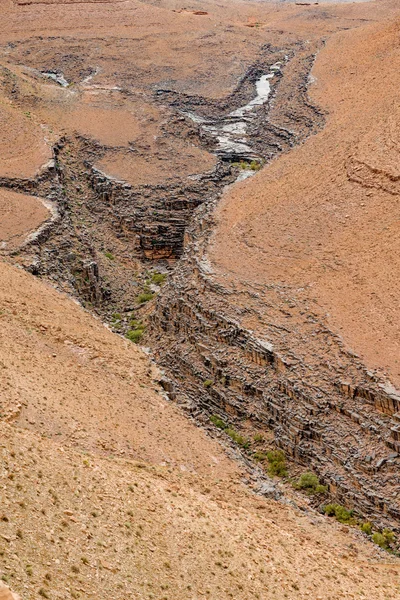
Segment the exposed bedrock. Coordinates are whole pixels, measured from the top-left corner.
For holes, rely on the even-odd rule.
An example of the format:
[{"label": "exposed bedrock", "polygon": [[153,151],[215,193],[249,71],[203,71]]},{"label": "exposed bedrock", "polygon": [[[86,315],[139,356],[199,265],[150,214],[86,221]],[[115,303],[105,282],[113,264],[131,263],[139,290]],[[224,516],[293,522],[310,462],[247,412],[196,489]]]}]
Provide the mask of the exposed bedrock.
[{"label": "exposed bedrock", "polygon": [[[177,258],[182,254],[185,229],[190,221],[194,211],[204,200],[214,194],[226,183],[234,179],[229,168],[220,163],[211,173],[202,175],[188,182],[179,182],[175,184],[154,186],[152,185],[134,186],[124,182],[114,180],[95,168],[90,169],[88,178],[99,199],[109,207],[110,223],[117,231],[131,236],[134,241],[132,249],[142,259],[155,260]],[[101,210],[99,201],[95,210]]]},{"label": "exposed bedrock", "polygon": [[[159,298],[153,320],[153,337],[158,360],[167,374],[166,388],[177,397],[186,398],[189,410],[194,413],[218,414],[233,422],[249,420],[257,427],[273,430],[277,444],[298,462],[318,473],[328,485],[333,496],[379,523],[397,527],[400,518],[398,454],[400,450],[400,397],[365,369],[363,365],[327,327],[310,312],[304,312],[301,328],[283,324],[284,305],[278,301],[282,290],[275,289],[275,300],[265,303],[265,290],[248,287],[240,291],[229,285],[225,286],[213,272],[206,255],[208,238],[213,226],[212,213],[213,208],[212,204],[200,208],[189,234],[186,251],[170,281]],[[260,324],[256,333],[240,323],[252,319]],[[204,381],[212,381],[214,385],[205,387]]]},{"label": "exposed bedrock", "polygon": [[[153,318],[152,338],[157,358],[166,375],[164,386],[172,395],[186,404],[192,415],[217,414],[229,422],[250,422],[258,429],[272,430],[277,444],[299,463],[319,474],[337,500],[355,509],[381,526],[399,527],[400,513],[399,483],[400,421],[400,395],[374,373],[368,372],[359,358],[335,335],[309,306],[290,295],[290,290],[281,285],[258,286],[245,281],[230,281],[228,274],[222,273],[208,261],[207,249],[215,226],[213,219],[215,199],[197,208],[195,219],[186,234],[185,251],[173,275],[159,297]],[[321,114],[309,105],[306,94],[307,80],[303,73],[303,85],[295,86],[292,103],[279,104],[279,89],[268,107],[268,125],[284,122],[286,131],[295,131],[299,113],[304,111],[314,123],[280,152],[301,141],[321,123]],[[296,319],[291,319],[289,307],[296,312]],[[295,105],[293,113],[286,107]]]},{"label": "exposed bedrock", "polygon": [[[214,167],[206,172],[183,176],[171,166],[168,179],[159,183],[139,184],[118,179],[103,171],[98,165],[104,155],[119,156],[122,151],[133,167],[151,159],[144,150],[132,144],[127,148],[108,147],[85,137],[71,134],[62,139],[54,149],[55,164],[44,185],[40,178],[34,181],[11,181],[7,183],[56,202],[60,219],[30,246],[28,259],[23,263],[35,274],[48,277],[64,290],[77,295],[101,312],[112,310],[122,311],[133,303],[138,291],[130,283],[139,269],[138,262],[174,260],[181,256],[184,246],[184,235],[196,208],[204,202],[218,198],[224,187],[234,181],[238,174],[238,168],[231,165],[242,159],[258,157],[261,162],[289,149],[319,127],[324,117],[307,102],[307,78],[319,44],[296,45],[281,49],[265,47],[254,65],[250,67],[232,94],[219,102],[163,91],[156,92],[149,102],[163,103],[168,115],[162,125],[159,153],[165,164],[169,164],[162,147],[174,138],[186,140],[191,146],[216,154],[218,158]],[[206,131],[187,114],[193,107],[214,124],[217,129],[225,126],[229,113],[252,101],[256,92],[256,83],[263,73],[274,73],[269,98],[246,115],[246,138],[252,149],[248,156],[235,152],[219,156],[215,136]],[[121,278],[116,282],[115,269],[108,268],[103,254],[114,247],[116,256],[124,253]],[[278,61],[281,66],[271,70]]]},{"label": "exposed bedrock", "polygon": [[[136,185],[110,177],[96,166],[103,153],[111,150],[90,140],[71,135],[55,148],[55,164],[34,180],[0,180],[0,185],[35,194],[55,203],[59,215],[19,256],[33,273],[46,277],[106,315],[111,310],[128,310],[139,290],[131,283],[142,262],[179,259],[157,302],[150,337],[159,363],[164,367],[168,379],[164,384],[195,413],[219,414],[231,421],[249,420],[259,429],[273,430],[277,444],[297,461],[318,473],[339,501],[343,501],[378,522],[397,527],[400,518],[398,460],[400,449],[400,398],[364,366],[310,309],[288,296],[287,290],[272,283],[267,289],[222,277],[207,260],[207,247],[214,228],[213,209],[225,185],[232,183],[238,174],[231,162],[255,157],[267,161],[292,148],[321,127],[324,115],[309,103],[307,95],[308,77],[318,45],[299,45],[286,49],[265,49],[265,54],[248,72],[230,97],[218,103],[163,90],[155,97],[172,111],[163,126],[165,138],[184,136],[191,143],[216,154],[219,159],[213,171],[187,177],[179,177],[154,185]],[[278,62],[267,101],[246,117],[245,143],[252,149],[249,154],[221,152],[216,140],[229,119],[236,127],[239,119],[231,114],[252,101],[256,82]],[[375,186],[376,172],[364,174],[366,167],[350,164],[348,177],[368,179]],[[297,311],[297,322],[287,318],[288,303]],[[104,255],[110,251],[121,260],[114,262]],[[136,148],[127,149],[134,164]],[[202,127],[202,118],[211,124],[211,130]],[[201,121],[193,120],[193,112]]]}]

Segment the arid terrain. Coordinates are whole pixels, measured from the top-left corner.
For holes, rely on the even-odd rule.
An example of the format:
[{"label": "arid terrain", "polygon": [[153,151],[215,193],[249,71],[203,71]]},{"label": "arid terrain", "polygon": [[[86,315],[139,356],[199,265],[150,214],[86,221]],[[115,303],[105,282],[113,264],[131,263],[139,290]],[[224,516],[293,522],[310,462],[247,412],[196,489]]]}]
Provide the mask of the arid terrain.
[{"label": "arid terrain", "polygon": [[399,288],[400,8],[396,0],[361,2],[222,1],[134,0],[0,0],[0,561],[0,599],[11,600],[9,588],[23,600],[40,598],[183,599],[394,599],[400,596],[400,387]]}]

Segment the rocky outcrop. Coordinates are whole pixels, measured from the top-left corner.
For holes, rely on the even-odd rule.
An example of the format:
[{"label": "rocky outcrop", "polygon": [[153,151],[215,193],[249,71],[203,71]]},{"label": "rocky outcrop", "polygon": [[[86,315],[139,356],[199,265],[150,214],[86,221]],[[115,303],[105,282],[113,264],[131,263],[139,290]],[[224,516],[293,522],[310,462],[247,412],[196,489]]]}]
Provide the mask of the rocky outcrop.
[{"label": "rocky outcrop", "polygon": [[[186,251],[175,273],[158,301],[153,327],[157,357],[171,382],[167,386],[178,397],[185,397],[191,413],[217,414],[230,421],[252,421],[257,428],[273,431],[277,445],[297,461],[321,476],[335,498],[378,522],[397,526],[400,519],[400,506],[396,491],[400,483],[398,472],[400,445],[400,396],[366,371],[359,359],[346,349],[342,341],[310,314],[305,316],[307,352],[301,347],[305,340],[298,330],[283,326],[275,316],[279,306],[266,306],[260,289],[241,290],[240,299],[234,288],[223,285],[208,263],[206,253],[209,233],[212,228],[212,205],[199,211],[189,235]],[[263,313],[262,335],[243,326],[241,320],[257,317]],[[213,383],[204,387],[204,381]]]},{"label": "rocky outcrop", "polygon": [[[217,101],[159,90],[155,94],[153,101],[169,106],[168,117],[162,125],[164,139],[183,138],[191,144],[214,152],[216,141],[186,114],[193,108],[219,126],[223,126],[227,114],[254,98],[256,80],[278,60],[285,66],[275,72],[273,87],[268,103],[258,107],[248,125],[247,135],[255,149],[247,156],[237,155],[221,156],[213,170],[199,175],[180,177],[176,174],[164,183],[148,185],[134,185],[108,176],[95,166],[109,149],[94,141],[80,136],[61,139],[54,149],[54,164],[34,181],[5,181],[0,184],[18,188],[44,198],[58,208],[57,218],[48,223],[27,248],[25,265],[32,273],[50,278],[62,289],[77,296],[100,312],[119,312],[132,305],[138,292],[131,284],[141,264],[151,261],[174,261],[183,253],[185,232],[197,207],[207,200],[216,199],[226,185],[232,183],[237,175],[237,166],[231,166],[235,161],[256,156],[261,160],[267,160],[288,149],[319,126],[324,117],[307,102],[306,93],[308,72],[318,45],[295,44],[288,48],[279,49],[268,46],[262,49],[259,59],[247,71],[232,94],[223,100]],[[110,246],[124,247],[124,280],[115,281],[115,273],[104,264],[103,256]],[[280,108],[290,100],[291,122]]]},{"label": "rocky outcrop", "polygon": [[118,231],[127,233],[136,242],[132,249],[141,258],[146,260],[177,259],[182,253],[185,230],[190,222],[195,208],[203,202],[205,197],[214,196],[226,184],[234,180],[230,167],[220,163],[212,173],[203,175],[189,181],[168,185],[150,185],[134,186],[110,177],[91,166],[88,176],[90,182],[99,199],[112,209],[111,225]]},{"label": "rocky outcrop", "polygon": [[[184,255],[158,300],[153,320],[152,339],[158,361],[166,373],[165,387],[173,397],[180,399],[194,416],[217,414],[227,422],[252,424],[255,428],[273,432],[276,444],[306,469],[315,471],[329,487],[331,496],[382,526],[399,527],[400,517],[399,487],[400,439],[400,395],[374,373],[368,372],[361,361],[309,306],[291,297],[285,286],[272,283],[265,286],[230,280],[228,274],[218,272],[208,260],[207,250],[215,224],[212,216],[216,202],[212,200],[197,209],[193,225],[187,230]],[[295,131],[299,123],[299,113],[309,107],[302,82],[297,85],[293,113],[275,95],[268,112],[268,123],[285,123],[286,131]],[[299,130],[290,143],[300,143],[313,129]],[[288,306],[296,312],[296,320],[289,318]]]}]

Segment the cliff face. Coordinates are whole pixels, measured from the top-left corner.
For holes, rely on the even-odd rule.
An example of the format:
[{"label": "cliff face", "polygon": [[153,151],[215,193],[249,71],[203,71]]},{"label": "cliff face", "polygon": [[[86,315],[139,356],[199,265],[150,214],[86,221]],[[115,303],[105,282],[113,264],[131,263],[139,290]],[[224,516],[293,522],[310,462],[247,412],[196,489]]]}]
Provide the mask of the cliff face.
[{"label": "cliff face", "polygon": [[[298,462],[319,474],[337,500],[355,508],[377,522],[396,527],[400,516],[397,494],[398,488],[399,420],[400,396],[366,370],[362,362],[349,352],[341,339],[309,312],[300,332],[285,319],[286,298],[281,302],[275,297],[266,304],[261,288],[249,286],[239,293],[213,274],[208,261],[202,250],[206,246],[207,228],[210,224],[203,209],[197,216],[198,222],[179,267],[158,301],[154,321],[157,358],[174,384],[165,382],[165,387],[177,398],[187,398],[189,411],[196,415],[202,411],[209,415],[218,414],[227,422],[250,422],[258,430],[273,431],[276,443]],[[251,328],[251,322],[258,323],[258,332]],[[206,381],[213,381],[212,386],[204,387]]]},{"label": "cliff face", "polygon": [[[374,234],[379,206],[385,223],[395,218],[397,135],[398,127],[394,95],[398,54],[395,42],[398,26],[366,27],[357,33],[337,35],[318,56],[314,73],[319,79],[312,97],[329,110],[324,130],[262,171],[254,179],[227,190],[218,208],[212,203],[198,209],[180,265],[158,301],[154,318],[157,355],[172,382],[164,384],[178,396],[187,395],[189,409],[196,414],[202,411],[273,432],[278,445],[304,465],[320,474],[335,498],[377,521],[397,527],[400,515],[398,462],[400,449],[400,395],[382,371],[395,366],[396,326],[390,317],[399,307],[393,295],[384,326],[389,338],[381,342],[380,353],[367,351],[365,339],[373,344],[375,295],[381,293],[359,259],[361,249],[367,258],[369,236]],[[398,251],[396,234],[390,239],[392,265],[387,263],[386,238],[374,237],[372,257],[391,281],[395,276]],[[364,291],[368,296],[358,305],[365,318],[350,324],[348,313],[340,310],[346,294],[356,302]],[[365,91],[367,73],[381,72],[377,96],[385,98],[377,114],[375,99],[366,99],[371,90]],[[353,209],[362,197],[369,203],[370,216]],[[326,269],[341,287],[329,296]],[[334,265],[322,254],[326,251],[337,255]],[[389,150],[383,153],[379,140],[385,139]],[[366,133],[374,113],[374,130]],[[336,202],[339,216],[328,210]],[[356,336],[369,328],[373,335]],[[351,283],[348,278],[349,264],[353,270]],[[383,306],[377,315],[382,323]],[[342,69],[344,55],[349,62]]]}]

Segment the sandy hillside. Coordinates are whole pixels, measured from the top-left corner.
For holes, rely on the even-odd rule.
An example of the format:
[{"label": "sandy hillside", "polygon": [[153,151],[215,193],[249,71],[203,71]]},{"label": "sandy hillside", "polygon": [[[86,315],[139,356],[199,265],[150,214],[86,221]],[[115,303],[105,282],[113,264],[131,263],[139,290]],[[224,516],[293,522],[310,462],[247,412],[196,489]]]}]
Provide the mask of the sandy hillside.
[{"label": "sandy hillside", "polygon": [[[308,501],[291,489],[295,501],[274,501],[254,492],[260,481],[243,466],[238,447],[220,445],[221,432],[197,426],[180,407],[167,400],[159,383],[160,373],[146,353],[47,282],[46,277],[98,310],[108,291],[119,311],[146,320],[152,309],[137,302],[149,264],[136,249],[138,222],[150,240],[177,225],[182,239],[196,206],[218,190],[207,180],[204,190],[196,187],[196,175],[212,171],[218,159],[183,114],[156,95],[164,89],[217,115],[244,104],[254,91],[254,80],[241,90],[237,83],[254,63],[261,74],[276,53],[299,52],[298,66],[319,47],[310,90],[312,102],[320,107],[327,121],[319,133],[267,166],[253,178],[226,191],[217,213],[218,224],[209,252],[210,264],[226,286],[233,282],[232,306],[248,284],[271,290],[273,281],[326,317],[329,324],[370,366],[386,369],[394,382],[399,381],[398,348],[398,237],[397,233],[399,36],[396,1],[307,5],[301,3],[195,0],[187,6],[175,1],[0,0],[0,251],[12,251],[0,265],[0,579],[24,600],[107,598],[111,600],[228,600],[336,600],[342,599],[395,600],[400,594],[400,561],[372,544],[359,529],[347,527],[310,509]],[[46,205],[61,208],[58,221],[35,246],[22,247],[26,239],[51,217]],[[289,67],[281,88],[297,107],[307,73],[297,80]],[[97,185],[93,173],[97,168],[124,182],[115,195]],[[42,276],[42,280],[9,263],[13,261]],[[202,380],[199,395],[212,387]]]},{"label": "sandy hillside", "polygon": [[197,598],[203,596],[257,598],[396,598],[400,568],[354,532],[323,517],[304,513],[252,494],[241,484],[240,468],[225,455],[222,449],[161,396],[151,378],[149,360],[140,350],[110,332],[70,300],[21,271],[4,265],[0,267],[1,350],[0,354],[2,397],[1,446],[2,471],[1,572],[4,580],[25,598],[88,598],[106,594],[113,598]]},{"label": "sandy hillside", "polygon": [[258,283],[274,282],[287,287],[287,294],[305,303],[311,303],[326,319],[328,326],[343,337],[347,345],[364,359],[368,367],[382,370],[397,386],[400,382],[399,296],[396,291],[400,269],[398,262],[400,243],[398,222],[400,115],[398,108],[398,95],[400,55],[398,45],[399,19],[379,25],[369,24],[355,31],[334,34],[320,52],[312,73],[315,80],[310,89],[311,99],[326,112],[326,124],[322,131],[304,144],[272,164],[253,179],[236,187],[226,195],[219,209],[219,224],[211,256],[220,270],[227,270],[231,276]]}]

